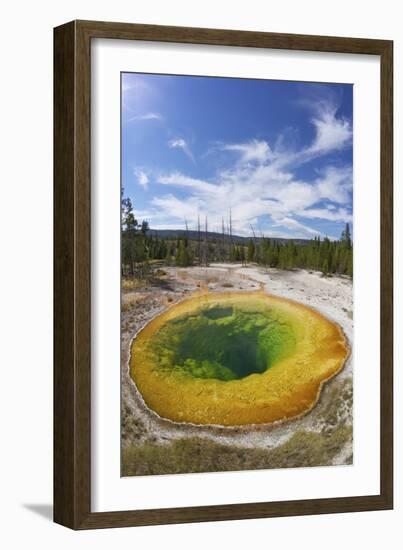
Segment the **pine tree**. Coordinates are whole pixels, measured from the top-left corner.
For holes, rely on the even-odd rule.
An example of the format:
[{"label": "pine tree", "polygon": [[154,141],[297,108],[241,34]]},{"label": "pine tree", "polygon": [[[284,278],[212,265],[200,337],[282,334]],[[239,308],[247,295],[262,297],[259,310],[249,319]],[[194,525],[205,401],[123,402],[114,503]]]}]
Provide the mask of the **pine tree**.
[{"label": "pine tree", "polygon": [[252,240],[250,239],[248,244],[247,253],[247,261],[249,262],[253,262],[255,257],[255,246]]},{"label": "pine tree", "polygon": [[241,256],[240,258],[242,262],[242,266],[244,266],[246,264],[246,260],[245,247],[243,246],[241,246]]},{"label": "pine tree", "polygon": [[176,265],[179,266],[184,266],[185,264],[185,248],[184,241],[182,240],[180,240],[175,260]]},{"label": "pine tree", "polygon": [[186,267],[190,265],[192,265],[192,255],[187,244],[186,245],[187,241],[186,238],[184,239],[180,239],[177,254],[175,260],[176,265],[182,267]]},{"label": "pine tree", "polygon": [[350,249],[349,252],[347,260],[346,270],[347,274],[351,277],[353,277],[353,258],[352,249]]},{"label": "pine tree", "polygon": [[346,223],[345,228],[342,233],[341,240],[349,250],[351,247],[351,235],[350,230],[349,223]]},{"label": "pine tree", "polygon": [[168,265],[170,265],[172,260],[172,248],[170,244],[168,244],[167,246],[166,244],[166,248],[165,263]]},{"label": "pine tree", "polygon": [[147,221],[143,219],[140,230],[143,235],[147,235],[146,234],[149,230],[149,225]]},{"label": "pine tree", "polygon": [[122,218],[121,222],[122,226],[122,275],[124,272],[125,266],[129,265],[131,275],[133,276],[137,259],[137,254],[135,238],[138,230],[138,223],[134,215],[132,202],[130,197],[124,198],[122,189],[121,210],[121,214]]}]

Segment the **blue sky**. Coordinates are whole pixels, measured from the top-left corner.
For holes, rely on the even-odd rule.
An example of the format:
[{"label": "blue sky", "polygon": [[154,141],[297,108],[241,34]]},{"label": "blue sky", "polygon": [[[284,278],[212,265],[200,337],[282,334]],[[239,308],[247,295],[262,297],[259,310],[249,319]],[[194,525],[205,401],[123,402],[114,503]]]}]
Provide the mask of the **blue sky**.
[{"label": "blue sky", "polygon": [[122,182],[126,196],[131,196],[137,220],[147,219],[153,229],[184,229],[186,221],[190,229],[196,228],[198,215],[203,222],[207,214],[209,230],[221,230],[222,218],[227,222],[231,210],[234,234],[251,235],[251,225],[256,234],[275,237],[312,238],[317,235],[338,238],[346,222],[352,223],[352,84],[323,84],[281,81],[122,73]]}]

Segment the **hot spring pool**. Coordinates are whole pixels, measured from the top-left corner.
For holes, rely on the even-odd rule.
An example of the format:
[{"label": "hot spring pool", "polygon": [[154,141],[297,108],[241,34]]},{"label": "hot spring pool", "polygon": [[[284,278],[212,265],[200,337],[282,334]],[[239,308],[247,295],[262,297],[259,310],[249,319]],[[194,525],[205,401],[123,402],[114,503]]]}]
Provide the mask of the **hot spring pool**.
[{"label": "hot spring pool", "polygon": [[313,310],[299,303],[261,293],[241,293],[229,292],[193,297],[173,306],[147,324],[132,342],[130,365],[130,374],[148,407],[162,417],[178,422],[201,424],[237,425],[273,422],[302,414],[312,408],[318,397],[322,383],[341,369],[349,353],[347,341],[339,326]]}]

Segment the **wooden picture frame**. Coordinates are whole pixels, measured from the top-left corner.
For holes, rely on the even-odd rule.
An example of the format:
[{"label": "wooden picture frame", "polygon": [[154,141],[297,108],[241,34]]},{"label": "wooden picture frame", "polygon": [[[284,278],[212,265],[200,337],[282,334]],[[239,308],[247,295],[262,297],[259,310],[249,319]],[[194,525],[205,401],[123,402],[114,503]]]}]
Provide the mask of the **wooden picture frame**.
[{"label": "wooden picture frame", "polygon": [[[54,354],[54,521],[73,529],[102,528],[286,516],[391,509],[393,505],[393,373],[392,366],[393,344],[393,217],[393,42],[382,40],[299,35],[85,21],[73,21],[54,29]],[[381,281],[381,397],[381,449],[380,494],[367,496],[161,509],[101,512],[91,513],[91,391],[90,363],[91,351],[90,223],[91,219],[90,170],[90,118],[91,40],[95,38],[103,38],[279,49],[362,54],[380,56],[381,72]]]}]

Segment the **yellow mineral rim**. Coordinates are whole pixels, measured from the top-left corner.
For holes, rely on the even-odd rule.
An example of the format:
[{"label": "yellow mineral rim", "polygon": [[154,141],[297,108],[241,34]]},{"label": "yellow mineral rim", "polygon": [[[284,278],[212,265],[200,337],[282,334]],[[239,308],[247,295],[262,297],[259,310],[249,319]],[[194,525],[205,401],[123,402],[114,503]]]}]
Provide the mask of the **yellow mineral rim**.
[{"label": "yellow mineral rim", "polygon": [[[213,293],[194,296],[171,307],[146,325],[131,343],[130,373],[147,406],[161,417],[177,422],[230,426],[269,423],[294,418],[309,411],[316,404],[323,383],[341,370],[349,354],[348,342],[340,327],[313,309],[294,301],[258,292],[242,292]],[[239,331],[239,322],[245,323],[244,332],[234,334],[251,335],[260,342],[256,352],[261,370],[241,377],[242,370],[235,374],[226,367],[218,371],[225,374],[215,375],[214,367],[218,363],[211,360],[206,371],[200,356],[203,352],[196,340],[197,333],[191,333],[185,346],[181,339],[188,326],[203,326],[212,336],[205,344],[205,353],[211,358],[213,352],[225,362],[235,350],[225,349],[225,340],[216,340],[224,330]],[[278,334],[287,340],[284,350],[276,339],[270,340],[272,330],[276,331],[278,326],[283,327]],[[183,353],[192,354],[192,337],[195,344],[195,359],[177,359],[176,346]],[[216,318],[207,312],[226,311],[227,318]],[[266,364],[262,350],[276,349]],[[239,362],[245,349],[240,349],[233,358]],[[209,349],[210,341],[215,345],[224,348],[216,351]],[[218,379],[213,376],[229,377],[238,376],[234,379]],[[163,348],[164,342],[169,342],[168,351]],[[266,345],[265,337],[275,344]],[[249,320],[257,318],[256,327]],[[228,347],[238,340],[228,340]],[[191,364],[191,371],[185,370]],[[266,316],[270,321],[265,325]]]}]

